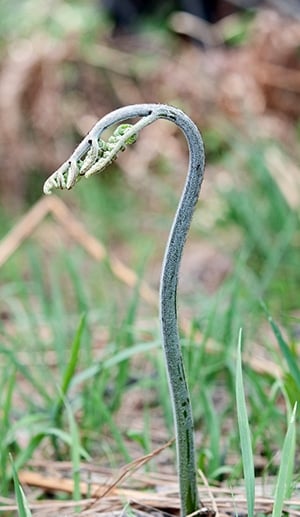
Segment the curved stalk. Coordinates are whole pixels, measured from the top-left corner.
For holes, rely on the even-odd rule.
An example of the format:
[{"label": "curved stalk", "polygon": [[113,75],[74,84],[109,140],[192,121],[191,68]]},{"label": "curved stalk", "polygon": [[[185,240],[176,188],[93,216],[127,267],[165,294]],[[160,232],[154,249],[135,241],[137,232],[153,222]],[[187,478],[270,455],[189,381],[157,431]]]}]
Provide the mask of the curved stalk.
[{"label": "curved stalk", "polygon": [[[193,423],[192,411],[181,351],[177,319],[176,299],[179,267],[184,246],[194,210],[199,194],[203,177],[205,159],[202,138],[195,124],[180,110],[172,106],[156,104],[142,104],[129,106],[115,110],[99,121],[77,148],[72,155],[46,182],[44,188],[44,193],[50,193],[52,188],[70,188],[81,178],[83,174],[87,177],[102,170],[116,158],[118,152],[123,149],[134,140],[141,129],[158,119],[168,120],[176,124],[184,134],[189,146],[189,168],[183,191],[172,226],[167,244],[162,268],[160,288],[160,316],[165,362],[173,408],[173,414],[175,426],[181,505],[181,513],[183,517],[199,509],[199,501],[197,488]],[[128,127],[118,139],[114,148],[107,155],[96,156],[95,150],[99,138],[103,131],[112,125],[137,117],[142,117],[137,123]]]}]

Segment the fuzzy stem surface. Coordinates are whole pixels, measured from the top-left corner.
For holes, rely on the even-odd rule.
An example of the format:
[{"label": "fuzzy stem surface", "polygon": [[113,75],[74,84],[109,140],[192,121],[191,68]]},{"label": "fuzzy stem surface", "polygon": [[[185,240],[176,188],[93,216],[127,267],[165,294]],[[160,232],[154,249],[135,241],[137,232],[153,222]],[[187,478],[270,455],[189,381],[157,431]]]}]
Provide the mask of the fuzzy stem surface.
[{"label": "fuzzy stem surface", "polygon": [[[76,149],[70,158],[45,182],[44,193],[50,193],[52,188],[71,188],[78,179],[79,174],[78,161],[87,153],[95,139],[98,139],[103,131],[112,125],[134,118],[142,118],[132,128],[131,132],[126,134],[126,138],[136,134],[143,128],[159,119],[167,120],[176,124],[182,131],[187,141],[189,149],[189,165],[186,180],[170,232],[165,252],[162,269],[160,287],[160,320],[164,354],[174,418],[181,506],[181,516],[184,517],[198,510],[200,503],[198,495],[196,476],[194,433],[192,410],[181,350],[178,326],[176,300],[179,269],[183,250],[202,183],[205,163],[204,148],[202,138],[197,127],[185,113],[172,106],[160,104],[138,104],[120,108],[108,114],[99,121]],[[94,172],[99,172],[113,160],[113,151],[105,163]],[[125,142],[119,141],[116,153]],[[93,173],[91,169],[85,173],[86,178]]]}]

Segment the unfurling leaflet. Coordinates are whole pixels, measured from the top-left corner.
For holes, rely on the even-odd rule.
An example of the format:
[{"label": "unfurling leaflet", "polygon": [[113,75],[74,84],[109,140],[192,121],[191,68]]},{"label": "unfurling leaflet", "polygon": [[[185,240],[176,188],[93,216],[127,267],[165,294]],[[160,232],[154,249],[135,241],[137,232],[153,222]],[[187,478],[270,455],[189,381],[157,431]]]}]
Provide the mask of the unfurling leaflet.
[{"label": "unfurling leaflet", "polygon": [[44,186],[44,194],[50,194],[53,188],[66,189],[72,188],[83,176],[88,177],[103,170],[117,158],[119,152],[125,150],[127,146],[133,144],[137,139],[137,133],[132,131],[133,124],[120,124],[114,131],[107,141],[93,136],[87,140],[87,148],[79,159],[71,159],[65,163],[49,177]]}]

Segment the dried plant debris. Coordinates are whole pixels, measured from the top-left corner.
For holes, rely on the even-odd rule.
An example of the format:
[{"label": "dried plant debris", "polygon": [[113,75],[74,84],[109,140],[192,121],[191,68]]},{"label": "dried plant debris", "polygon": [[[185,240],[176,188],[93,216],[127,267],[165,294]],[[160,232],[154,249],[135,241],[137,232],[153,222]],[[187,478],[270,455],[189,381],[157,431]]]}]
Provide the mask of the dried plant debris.
[{"label": "dried plant debris", "polygon": [[[73,517],[78,514],[78,508],[81,516],[132,516],[141,517],[148,515],[159,517],[179,516],[179,497],[176,477],[172,475],[152,472],[145,472],[138,467],[139,463],[137,459],[135,465],[136,471],[129,466],[119,473],[107,468],[101,468],[91,464],[82,464],[81,473],[81,492],[82,498],[78,501],[72,501],[71,496],[73,488],[72,474],[72,465],[67,462],[48,463],[46,468],[35,464],[34,471],[20,471],[20,480],[26,488],[26,492],[33,515],[41,517],[49,517],[55,514],[67,517]],[[245,491],[243,487],[228,488],[224,486],[204,486],[200,482],[199,491],[203,505],[199,513],[200,517],[222,517],[230,515],[247,516]],[[272,512],[273,503],[272,490],[273,479],[268,486],[265,480],[261,480],[261,487],[257,485],[256,489],[257,493],[254,512],[267,514]],[[294,516],[299,515],[300,500],[299,488],[295,487],[294,496],[285,502],[284,509],[287,515]],[[70,496],[70,500],[62,501],[50,499],[38,501],[43,492],[56,494],[59,490]],[[0,509],[6,511],[15,509],[13,504],[7,504]]]}]

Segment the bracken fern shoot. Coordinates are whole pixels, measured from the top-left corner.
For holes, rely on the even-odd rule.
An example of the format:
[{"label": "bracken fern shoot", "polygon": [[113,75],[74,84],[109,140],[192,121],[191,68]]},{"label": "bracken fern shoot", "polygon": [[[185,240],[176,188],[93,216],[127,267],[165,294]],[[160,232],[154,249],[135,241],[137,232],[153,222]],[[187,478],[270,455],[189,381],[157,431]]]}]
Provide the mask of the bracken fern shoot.
[{"label": "bracken fern shoot", "polygon": [[[79,145],[68,160],[62,164],[60,168],[49,177],[44,186],[44,194],[50,194],[53,188],[70,189],[82,178],[101,172],[117,158],[118,153],[134,142],[142,129],[160,118],[175,123],[182,131],[188,143],[190,155],[189,160],[189,168],[185,185],[172,226],[166,248],[162,269],[160,288],[160,318],[166,369],[168,377],[174,417],[176,440],[182,517],[199,510],[200,505],[197,488],[193,423],[191,404],[184,368],[180,345],[177,317],[176,299],[179,267],[184,246],[194,210],[199,194],[203,177],[205,159],[202,139],[197,127],[182,111],[172,106],[157,104],[140,104],[120,108],[103,117],[92,129]],[[103,131],[115,124],[120,124],[106,143],[100,137]],[[139,117],[139,121],[131,125],[123,122]]]}]

